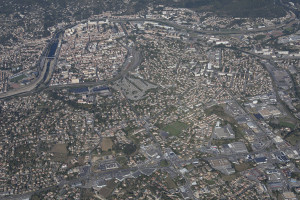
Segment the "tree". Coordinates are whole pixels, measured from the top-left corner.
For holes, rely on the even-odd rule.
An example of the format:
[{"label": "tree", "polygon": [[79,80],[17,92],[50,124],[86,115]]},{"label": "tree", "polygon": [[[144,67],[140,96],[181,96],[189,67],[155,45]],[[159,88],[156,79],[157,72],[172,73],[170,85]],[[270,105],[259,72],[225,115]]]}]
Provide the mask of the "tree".
[{"label": "tree", "polygon": [[134,153],[136,150],[136,145],[132,144],[125,144],[123,148],[123,153],[127,154],[125,155],[130,155]]}]

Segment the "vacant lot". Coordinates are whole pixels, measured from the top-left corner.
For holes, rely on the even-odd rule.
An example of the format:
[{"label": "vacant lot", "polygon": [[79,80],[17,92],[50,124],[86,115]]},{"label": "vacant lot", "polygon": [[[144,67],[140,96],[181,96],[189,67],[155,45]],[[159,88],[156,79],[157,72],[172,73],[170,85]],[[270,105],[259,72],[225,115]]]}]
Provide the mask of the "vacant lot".
[{"label": "vacant lot", "polygon": [[176,184],[170,176],[168,175],[165,180],[167,184],[167,188],[172,189],[178,188],[177,187],[177,185]]},{"label": "vacant lot", "polygon": [[237,175],[236,174],[233,174],[229,175],[222,175],[222,179],[225,181],[231,181],[237,178]]},{"label": "vacant lot", "polygon": [[107,184],[107,186],[105,187],[100,189],[99,193],[102,197],[106,198],[109,197],[114,190],[115,188],[118,184],[117,183],[116,184],[114,180],[110,180]]},{"label": "vacant lot", "polygon": [[127,158],[122,156],[123,157],[117,157],[116,160],[122,167],[125,167],[127,164]]},{"label": "vacant lot", "polygon": [[288,127],[286,128],[294,129],[296,126],[297,125],[292,122],[281,120],[283,121],[280,121],[279,125],[282,127]]},{"label": "vacant lot", "polygon": [[244,171],[248,169],[253,167],[253,164],[251,163],[240,163],[242,164],[234,165],[236,171],[239,172]]},{"label": "vacant lot", "polygon": [[26,78],[26,76],[22,74],[22,75],[16,77],[11,79],[11,82],[15,82],[15,83],[25,78]]},{"label": "vacant lot", "polygon": [[182,131],[188,128],[188,125],[182,122],[177,121],[172,123],[171,123],[165,126],[162,130],[163,130],[169,133],[170,135],[177,136],[182,133]]},{"label": "vacant lot", "polygon": [[113,142],[111,138],[103,138],[101,142],[101,146],[103,151],[108,151],[110,149],[111,150],[113,146]]},{"label": "vacant lot", "polygon": [[54,153],[54,161],[62,162],[66,163],[68,159],[68,155],[67,144],[56,144],[51,148],[50,152]]},{"label": "vacant lot", "polygon": [[281,119],[276,119],[271,121],[270,124],[271,127],[279,129],[282,128],[288,128],[292,129],[292,130],[296,128],[297,123],[298,122],[294,120],[289,118],[279,118]]},{"label": "vacant lot", "polygon": [[56,153],[67,154],[68,153],[67,148],[67,144],[56,144],[52,147],[51,152]]},{"label": "vacant lot", "polygon": [[222,105],[215,105],[209,108],[204,111],[206,115],[206,116],[210,116],[210,115],[214,114],[218,116],[226,121],[230,123],[236,123],[235,119],[233,117],[226,113]]},{"label": "vacant lot", "polygon": [[300,130],[296,130],[291,134],[289,134],[286,138],[285,136],[285,140],[289,142],[291,145],[295,145],[300,142]]}]

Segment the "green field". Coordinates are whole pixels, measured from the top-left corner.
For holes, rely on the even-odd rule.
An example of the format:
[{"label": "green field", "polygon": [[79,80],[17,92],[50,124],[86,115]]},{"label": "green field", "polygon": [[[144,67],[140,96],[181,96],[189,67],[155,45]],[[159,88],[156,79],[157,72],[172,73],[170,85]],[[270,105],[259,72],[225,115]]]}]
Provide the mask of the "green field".
[{"label": "green field", "polygon": [[265,35],[258,35],[253,38],[256,40],[261,40],[265,38],[267,36]]},{"label": "green field", "polygon": [[167,160],[163,160],[160,162],[160,166],[163,167],[168,167],[169,165],[168,161]]},{"label": "green field", "polygon": [[226,175],[221,175],[221,178],[225,181],[231,181],[237,178],[237,174],[235,173],[236,174]]},{"label": "green field", "polygon": [[116,184],[113,178],[112,181],[111,179],[108,183],[107,181],[107,186],[104,186],[106,187],[100,189],[99,193],[102,197],[106,198],[109,197],[114,190],[117,185],[117,182]]},{"label": "green field", "polygon": [[20,75],[11,79],[10,81],[12,82],[16,82],[15,83],[25,78],[26,77],[23,73],[22,75]]},{"label": "green field", "polygon": [[270,126],[275,129],[288,128],[292,129],[293,131],[296,127],[296,123],[292,120],[290,119],[280,118],[282,119],[271,121],[269,124]]},{"label": "green field", "polygon": [[218,116],[226,121],[227,121],[232,124],[236,122],[233,117],[232,118],[229,114],[228,115],[225,111],[222,105],[215,105],[209,108],[204,111],[206,115],[206,116],[210,116],[210,115],[214,114]]},{"label": "green field", "polygon": [[119,157],[117,157],[116,160],[122,167],[125,167],[127,164],[127,158],[123,156]]},{"label": "green field", "polygon": [[298,130],[294,132],[295,133],[290,134],[286,137],[284,139],[292,145],[295,145],[300,142],[300,133]]},{"label": "green field", "polygon": [[177,187],[177,185],[176,184],[170,176],[168,175],[165,180],[167,184],[167,188],[172,189],[178,188]]},{"label": "green field", "polygon": [[215,181],[213,180],[204,180],[207,184],[212,185],[216,184],[215,183]]},{"label": "green field", "polygon": [[296,124],[294,124],[290,122],[284,121],[280,121],[279,125],[283,127],[285,127],[293,129],[296,127]]},{"label": "green field", "polygon": [[251,163],[243,163],[239,164],[235,164],[234,167],[237,172],[241,172],[253,167],[253,164]]},{"label": "green field", "polygon": [[67,145],[68,144],[56,144],[51,148],[50,152],[55,154],[54,155],[54,156],[53,160],[59,162],[67,163],[69,158],[68,154]]},{"label": "green field", "polygon": [[182,131],[188,128],[189,126],[186,124],[182,122],[176,121],[177,122],[173,122],[169,124],[162,128],[162,130],[167,132],[171,135],[173,136],[177,136],[182,133]]}]

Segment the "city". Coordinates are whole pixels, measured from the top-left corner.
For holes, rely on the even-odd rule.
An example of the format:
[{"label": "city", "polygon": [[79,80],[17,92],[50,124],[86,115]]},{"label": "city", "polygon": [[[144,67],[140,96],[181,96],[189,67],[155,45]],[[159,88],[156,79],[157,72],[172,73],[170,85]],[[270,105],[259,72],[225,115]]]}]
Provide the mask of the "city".
[{"label": "city", "polygon": [[[108,11],[93,15],[86,19],[60,22],[49,28],[50,35],[42,37],[28,37],[21,28],[14,30],[23,40],[12,46],[1,43],[0,66],[0,199],[205,199],[300,199],[300,62],[300,34],[299,19],[296,14],[300,6],[291,2],[282,3],[288,10],[284,16],[275,18],[255,18],[221,17],[210,12],[197,12],[191,9],[157,5],[148,6],[144,11],[136,14],[124,14]],[[19,18],[27,18],[19,14]]]}]

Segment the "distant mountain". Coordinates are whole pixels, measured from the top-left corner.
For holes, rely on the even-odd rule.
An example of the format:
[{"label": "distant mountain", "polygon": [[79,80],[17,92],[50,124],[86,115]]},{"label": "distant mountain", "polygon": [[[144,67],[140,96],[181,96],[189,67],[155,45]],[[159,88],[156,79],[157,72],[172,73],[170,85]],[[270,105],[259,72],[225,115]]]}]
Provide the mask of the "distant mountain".
[{"label": "distant mountain", "polygon": [[[200,12],[203,11],[209,11],[213,12],[217,15],[223,16],[244,17],[262,17],[271,18],[284,16],[286,12],[280,3],[280,0],[0,0],[0,14],[5,15],[8,17],[12,14],[19,13],[23,15],[34,15],[30,18],[36,18],[41,21],[44,25],[44,29],[46,34],[47,28],[52,26],[63,20],[66,21],[73,19],[80,20],[85,19],[94,14],[98,14],[104,11],[118,11],[127,14],[132,14],[140,11],[146,9],[148,5],[157,5],[162,4],[168,6],[189,8]],[[21,25],[23,22],[21,19],[20,21]],[[19,17],[17,14],[15,18]]]},{"label": "distant mountain", "polygon": [[265,17],[267,18],[280,17],[284,16],[286,12],[281,5],[279,0],[181,0],[177,3],[184,7],[201,11],[202,10],[207,10],[212,11],[219,15],[223,15],[237,17]]},{"label": "distant mountain", "polygon": [[[201,11],[211,11],[217,14],[238,17],[281,17],[286,13],[278,0],[21,0],[0,0],[0,13],[5,14],[17,11],[22,11],[27,10],[35,6],[37,6],[49,12],[56,10],[55,13],[66,11],[63,9],[68,9],[67,11],[74,11],[71,13],[79,18],[86,17],[91,14],[96,14],[106,10],[117,10],[124,9],[128,12],[133,13],[144,9],[148,5],[163,4],[169,6],[183,7]],[[298,1],[300,0],[293,0]]]}]

